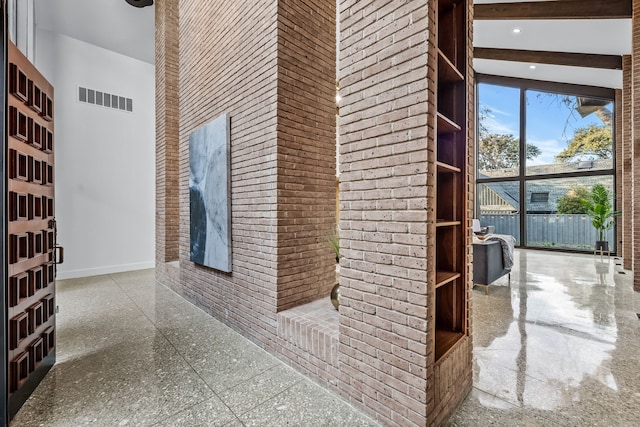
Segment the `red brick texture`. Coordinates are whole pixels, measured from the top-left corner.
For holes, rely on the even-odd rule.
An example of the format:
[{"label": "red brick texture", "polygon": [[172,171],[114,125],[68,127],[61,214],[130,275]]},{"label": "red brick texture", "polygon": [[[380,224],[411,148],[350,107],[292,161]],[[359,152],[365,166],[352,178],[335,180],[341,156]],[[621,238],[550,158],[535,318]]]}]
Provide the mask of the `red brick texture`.
[{"label": "red brick texture", "polygon": [[[328,362],[319,358],[313,361],[321,367],[312,370],[302,361],[308,348],[295,345],[284,348],[287,341],[278,337],[278,312],[324,296],[330,308],[329,292],[335,281],[335,260],[327,239],[335,226],[335,94],[335,7],[308,0],[214,1],[189,0],[178,2],[156,1],[158,98],[157,144],[158,160],[158,203],[157,278],[214,316],[219,318],[257,343],[283,355],[299,367],[325,379]],[[231,115],[231,183],[233,272],[227,274],[193,264],[189,259],[188,137],[197,128],[225,112]],[[176,216],[179,227],[179,263],[171,262],[170,221],[167,205],[179,206]],[[171,134],[174,123],[180,129],[176,134],[174,160]],[[175,94],[167,78],[176,71]],[[171,173],[177,177],[173,184]]]},{"label": "red brick texture", "polygon": [[278,314],[278,337],[279,353],[291,361],[300,370],[314,378],[322,384],[336,391],[339,383],[338,356],[338,346],[339,338],[338,323],[339,313],[331,307],[327,311],[326,300],[317,300],[313,302],[283,311]]},{"label": "red brick texture", "polygon": [[335,232],[336,128],[336,23],[335,2],[322,2],[315,0],[279,0],[278,9],[277,165],[277,245],[278,267],[277,310],[282,310],[328,295],[335,282],[335,259],[327,238]]},{"label": "red brick texture", "polygon": [[[470,339],[466,339],[435,368],[433,317],[435,270],[435,213],[433,208],[435,201],[435,113],[436,85],[435,2],[387,2],[342,0],[340,4],[340,27],[339,80],[342,99],[340,109],[340,215],[341,245],[345,257],[341,263],[341,306],[339,360],[345,384],[340,391],[353,402],[374,412],[379,420],[388,425],[402,426],[436,424],[446,419],[471,385]],[[473,175],[470,175],[468,186],[471,191],[468,208],[472,209]],[[468,98],[470,117],[473,117],[473,90]],[[469,156],[470,172],[473,172],[473,156]],[[470,62],[466,74],[472,75]]]},{"label": "red brick texture", "polygon": [[[632,34],[632,49],[631,86],[632,108],[631,116],[632,128],[632,141],[631,152],[632,166],[631,170],[632,174],[631,184],[632,222],[633,235],[632,242],[632,268],[635,273],[640,272],[640,185],[637,185],[640,179],[640,78],[634,78],[634,76],[640,76],[640,2],[634,0],[633,5]],[[635,289],[640,290],[640,274],[634,274],[634,285]]]},{"label": "red brick texture", "polygon": [[162,262],[178,260],[179,213],[178,182],[178,127],[179,121],[178,98],[178,9],[177,2],[169,1],[158,1],[156,5],[156,136],[157,143],[156,148],[156,259]]},{"label": "red brick texture", "polygon": [[[256,2],[240,1],[235,2],[190,0],[179,2],[179,182],[178,186],[180,211],[179,280],[175,281],[168,276],[159,278],[188,299],[258,342],[267,342],[274,336],[277,280],[277,235],[273,232],[277,226],[276,157],[277,153],[276,112],[277,84],[277,5],[275,1],[265,0]],[[231,181],[233,273],[226,274],[196,265],[189,261],[189,194],[188,190],[189,164],[188,138],[193,131],[225,112],[231,116]]]},{"label": "red brick texture", "polygon": [[433,106],[433,77],[429,80],[428,60],[430,47],[429,22],[430,2],[381,2],[373,0],[341,0],[340,5],[340,27],[339,80],[341,97],[339,128],[340,158],[340,224],[343,258],[341,264],[341,303],[339,361],[344,383],[341,392],[353,402],[376,413],[378,419],[388,425],[426,425],[427,395],[427,275],[434,258],[427,258],[427,186],[428,164],[433,136],[428,134],[429,114]]},{"label": "red brick texture", "polygon": [[[428,231],[434,227],[435,121],[435,1],[409,2],[340,0],[340,52],[339,56],[341,181],[340,188],[341,270],[341,308],[337,316],[326,315],[318,298],[327,299],[334,280],[334,259],[326,239],[335,227],[336,49],[335,3],[312,0],[184,0],[176,2],[157,0],[157,139],[158,191],[157,278],[186,298],[367,411],[379,421],[389,426],[419,426],[442,423],[468,391],[471,376],[470,337],[434,367],[433,308],[435,273],[434,242]],[[233,273],[225,274],[189,262],[188,137],[195,129],[225,112],[231,116],[231,181]],[[470,148],[473,134],[473,84],[470,62],[467,67]],[[473,157],[469,157],[469,219],[473,208]],[[173,240],[178,235],[178,263],[174,263]],[[318,308],[317,316],[306,310]]]}]

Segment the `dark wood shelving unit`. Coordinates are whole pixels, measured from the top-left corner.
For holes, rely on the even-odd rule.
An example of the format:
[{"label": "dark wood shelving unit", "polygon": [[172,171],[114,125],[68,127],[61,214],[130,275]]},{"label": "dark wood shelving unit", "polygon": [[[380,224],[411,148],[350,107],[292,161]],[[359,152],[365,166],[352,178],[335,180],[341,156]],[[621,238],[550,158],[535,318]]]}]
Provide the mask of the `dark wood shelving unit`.
[{"label": "dark wood shelving unit", "polygon": [[439,81],[444,82],[460,82],[464,81],[464,76],[456,67],[446,55],[438,48],[438,77]]},{"label": "dark wood shelving unit", "polygon": [[461,276],[461,274],[457,272],[443,271],[437,271],[436,274],[436,288],[445,285]]},{"label": "dark wood shelving unit", "polygon": [[435,338],[435,363],[450,353],[467,333],[467,294],[466,217],[467,183],[466,179],[467,143],[467,86],[465,76],[467,63],[466,0],[438,0],[437,101],[436,125],[437,129],[436,160],[436,230]]},{"label": "dark wood shelving unit", "polygon": [[460,221],[448,221],[442,220],[444,221],[437,221],[436,223],[436,227],[449,227],[462,225]]},{"label": "dark wood shelving unit", "polygon": [[439,111],[437,114],[437,123],[438,133],[457,132],[461,131],[461,127],[456,123],[441,113]]},{"label": "dark wood shelving unit", "polygon": [[436,329],[436,342],[440,342],[442,344],[438,347],[436,347],[436,353],[435,351],[436,360],[440,359],[448,353],[453,347],[464,335],[462,332],[449,331],[440,329]]},{"label": "dark wood shelving unit", "polygon": [[443,173],[448,173],[446,172],[453,173],[460,173],[461,169],[442,162],[436,162],[437,166],[437,171]]}]

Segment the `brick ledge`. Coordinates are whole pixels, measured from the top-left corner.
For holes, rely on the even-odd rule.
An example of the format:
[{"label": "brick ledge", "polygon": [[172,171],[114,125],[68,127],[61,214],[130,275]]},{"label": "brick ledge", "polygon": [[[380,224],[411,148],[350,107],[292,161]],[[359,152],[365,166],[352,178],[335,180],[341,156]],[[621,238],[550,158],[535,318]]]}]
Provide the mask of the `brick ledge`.
[{"label": "brick ledge", "polygon": [[334,309],[328,296],[327,297],[278,313],[277,317],[278,323],[278,336],[298,350],[311,355],[332,366],[337,366],[337,355],[339,336],[339,312]]}]

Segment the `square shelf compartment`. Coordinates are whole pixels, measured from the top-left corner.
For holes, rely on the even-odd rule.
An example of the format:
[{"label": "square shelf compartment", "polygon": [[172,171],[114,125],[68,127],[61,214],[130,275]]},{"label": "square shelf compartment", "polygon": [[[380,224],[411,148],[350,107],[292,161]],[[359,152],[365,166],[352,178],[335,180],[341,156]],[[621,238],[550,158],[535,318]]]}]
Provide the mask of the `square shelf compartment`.
[{"label": "square shelf compartment", "polygon": [[9,68],[10,78],[10,93],[20,100],[26,102],[28,98],[28,79],[26,74],[15,64],[11,63]]},{"label": "square shelf compartment", "polygon": [[11,106],[9,118],[10,118],[9,128],[10,136],[11,136],[22,141],[28,141],[29,133],[28,127],[29,123],[28,118],[24,113],[15,107]]}]

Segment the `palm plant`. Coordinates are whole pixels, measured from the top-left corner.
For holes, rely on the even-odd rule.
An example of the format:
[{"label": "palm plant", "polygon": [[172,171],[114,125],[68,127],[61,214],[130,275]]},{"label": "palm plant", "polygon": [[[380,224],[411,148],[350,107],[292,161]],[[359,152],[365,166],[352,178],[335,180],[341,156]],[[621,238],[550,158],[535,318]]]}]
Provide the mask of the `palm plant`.
[{"label": "palm plant", "polygon": [[614,211],[608,192],[604,186],[600,184],[593,185],[589,199],[582,199],[582,203],[586,210],[586,214],[590,216],[593,226],[598,231],[599,241],[604,241],[604,232],[614,225],[614,217],[620,215],[621,211]]}]

